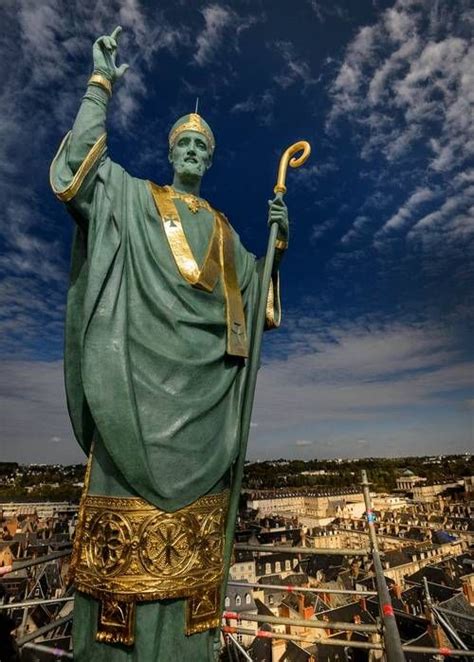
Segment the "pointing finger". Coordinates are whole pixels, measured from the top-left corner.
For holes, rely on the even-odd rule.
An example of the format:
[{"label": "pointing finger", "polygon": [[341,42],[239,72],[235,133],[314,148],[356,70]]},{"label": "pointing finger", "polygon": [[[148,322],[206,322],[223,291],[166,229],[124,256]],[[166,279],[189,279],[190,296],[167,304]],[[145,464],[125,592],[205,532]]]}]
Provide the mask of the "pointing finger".
[{"label": "pointing finger", "polygon": [[122,27],[121,26],[117,26],[114,30],[110,36],[112,39],[117,40],[120,35],[122,31]]}]

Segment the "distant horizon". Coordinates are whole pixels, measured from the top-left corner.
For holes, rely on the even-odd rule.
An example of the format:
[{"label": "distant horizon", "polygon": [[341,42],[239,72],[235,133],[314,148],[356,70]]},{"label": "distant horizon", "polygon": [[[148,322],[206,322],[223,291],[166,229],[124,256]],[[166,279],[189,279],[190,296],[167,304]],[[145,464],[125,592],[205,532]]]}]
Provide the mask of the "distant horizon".
[{"label": "distant horizon", "polygon": [[[275,458],[257,459],[247,458],[246,462],[251,464],[265,462],[290,462],[294,461],[309,462],[347,462],[377,460],[393,460],[397,459],[401,461],[409,459],[441,458],[471,456],[474,454],[470,451],[456,453],[431,453],[419,455],[387,456],[367,456],[339,458],[340,457],[329,458],[317,457],[305,459],[299,458]],[[63,463],[45,462],[21,462],[14,460],[10,460],[0,459],[0,464],[17,464],[21,466],[65,466],[86,465],[87,458],[85,456],[83,462],[74,462],[67,464]]]}]

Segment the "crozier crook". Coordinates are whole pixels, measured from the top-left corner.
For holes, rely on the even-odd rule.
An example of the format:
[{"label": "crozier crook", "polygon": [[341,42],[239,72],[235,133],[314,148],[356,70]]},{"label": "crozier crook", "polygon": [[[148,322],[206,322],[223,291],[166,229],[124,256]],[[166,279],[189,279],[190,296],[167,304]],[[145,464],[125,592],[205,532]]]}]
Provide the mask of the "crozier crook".
[{"label": "crozier crook", "polygon": [[[288,165],[293,168],[298,168],[306,162],[311,153],[311,145],[306,141],[298,141],[287,148],[280,159],[277,181],[274,190],[274,194],[282,194],[286,193],[287,189],[285,184]],[[298,157],[293,156],[302,149],[302,154]]]}]

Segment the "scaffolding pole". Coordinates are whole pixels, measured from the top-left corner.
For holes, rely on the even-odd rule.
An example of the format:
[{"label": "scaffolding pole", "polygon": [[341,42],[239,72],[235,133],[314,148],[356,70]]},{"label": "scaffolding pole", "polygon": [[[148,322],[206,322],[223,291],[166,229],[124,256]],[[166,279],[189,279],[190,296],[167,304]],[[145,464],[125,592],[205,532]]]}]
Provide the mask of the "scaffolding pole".
[{"label": "scaffolding pole", "polygon": [[[226,626],[222,626],[222,631],[226,634],[230,634],[239,633],[261,638],[267,638],[302,642],[308,645],[323,645],[370,650],[375,650],[384,651],[388,658],[388,653],[386,647],[380,643],[353,641],[350,639],[324,638],[320,639],[310,639],[304,636],[279,633],[263,630],[255,630],[238,626]],[[440,655],[444,657],[474,657],[474,650],[466,650],[452,649],[445,647],[440,648],[419,646],[407,644],[402,647],[403,662],[405,662],[404,653],[422,653],[432,655]]]},{"label": "scaffolding pole", "polygon": [[280,590],[288,592],[298,592],[305,593],[346,595],[363,596],[376,596],[378,592],[369,590],[339,589],[303,587],[292,585],[278,585],[253,582],[244,582],[234,581],[230,580],[227,585],[244,588],[249,587],[263,589],[267,589]]},{"label": "scaffolding pole", "polygon": [[294,554],[317,555],[369,556],[371,552],[370,549],[338,548],[320,548],[294,547],[287,547],[283,545],[256,545],[239,543],[234,545],[234,551],[253,551],[263,553],[283,553]]},{"label": "scaffolding pole", "polygon": [[74,596],[65,596],[57,598],[53,598],[35,599],[18,602],[0,604],[0,610],[22,609],[27,608],[38,606],[48,605],[52,604],[69,602],[74,600]]},{"label": "scaffolding pole", "polygon": [[[423,576],[423,583],[425,596],[427,605],[432,620],[438,628],[438,624],[446,631],[460,648],[467,649],[466,645],[453,628],[451,624],[443,614],[438,612],[437,608],[433,603],[430,593],[427,579]],[[455,614],[459,617],[461,614]]]},{"label": "scaffolding pole", "polygon": [[229,641],[234,645],[245,658],[248,662],[253,662],[252,659],[245,650],[240,644],[234,637],[231,633],[227,633],[226,636]]},{"label": "scaffolding pole", "polygon": [[376,586],[379,600],[379,605],[380,613],[383,623],[383,630],[384,646],[387,658],[387,662],[405,662],[405,657],[403,651],[389,591],[385,579],[381,562],[374,522],[370,492],[370,485],[367,479],[367,474],[366,470],[362,470],[362,484],[366,513],[375,577]]},{"label": "scaffolding pole", "polygon": [[258,615],[248,612],[237,612],[225,611],[222,617],[232,620],[242,620],[273,624],[282,624],[297,627],[308,627],[308,628],[364,632],[369,633],[380,633],[380,627],[374,624],[360,624],[347,622],[316,620],[318,619],[309,619],[293,618],[270,616]]},{"label": "scaffolding pole", "polygon": [[67,623],[72,620],[73,616],[70,613],[69,615],[59,618],[36,630],[32,632],[27,634],[19,639],[17,641],[18,646],[21,647],[30,642],[42,636],[48,632]]},{"label": "scaffolding pole", "polygon": [[29,650],[40,653],[45,653],[56,657],[56,659],[62,658],[67,659],[73,659],[73,655],[71,652],[61,649],[57,648],[53,648],[41,644],[27,643],[23,646],[23,650]]},{"label": "scaffolding pole", "polygon": [[14,561],[12,565],[13,565],[12,572],[27,568],[61,558],[67,556],[71,555],[71,549],[56,552],[43,556],[35,558],[24,560]]}]

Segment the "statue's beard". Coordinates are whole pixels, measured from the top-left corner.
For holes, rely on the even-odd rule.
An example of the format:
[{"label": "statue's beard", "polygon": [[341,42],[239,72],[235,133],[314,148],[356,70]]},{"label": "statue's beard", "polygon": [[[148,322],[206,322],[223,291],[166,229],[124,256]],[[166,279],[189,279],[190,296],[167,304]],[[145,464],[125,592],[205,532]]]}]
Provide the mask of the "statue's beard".
[{"label": "statue's beard", "polygon": [[194,182],[202,178],[205,170],[202,164],[198,163],[191,163],[181,162],[183,163],[176,164],[175,171],[183,181]]}]

